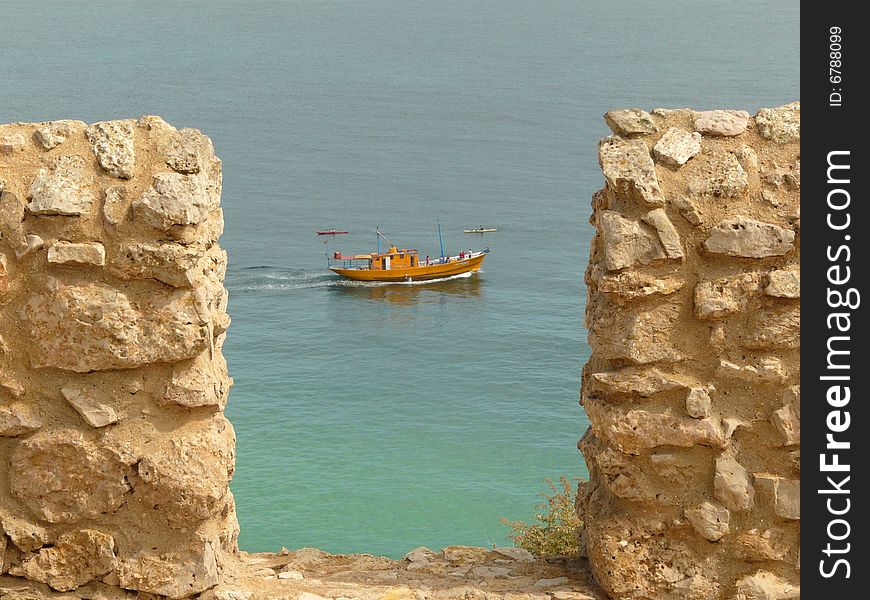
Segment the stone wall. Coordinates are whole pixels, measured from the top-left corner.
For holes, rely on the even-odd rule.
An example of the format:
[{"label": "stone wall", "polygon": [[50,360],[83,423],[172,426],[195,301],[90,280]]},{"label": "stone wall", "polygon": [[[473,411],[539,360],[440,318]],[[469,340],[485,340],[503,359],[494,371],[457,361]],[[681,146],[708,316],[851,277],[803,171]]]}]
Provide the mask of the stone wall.
[{"label": "stone wall", "polygon": [[235,552],[238,527],[228,483],[234,471],[234,431],[222,413],[230,384],[221,350],[228,322],[223,284],[227,256],[217,243],[223,224],[220,202],[222,168],[209,139],[194,129],[177,130],[157,117],[90,124],[74,121],[0,125],[0,461],[0,573],[42,583],[63,592],[97,581],[172,598],[186,597],[217,584],[224,559]]},{"label": "stone wall", "polygon": [[599,159],[606,183],[593,197],[592,223],[597,229],[586,274],[588,289],[587,323],[593,355],[584,369],[581,399],[592,425],[579,444],[590,470],[590,481],[581,491],[578,509],[585,524],[584,543],[595,577],[614,599],[694,599],[781,600],[799,597],[800,437],[799,345],[800,107],[794,104],[760,111],[753,117],[744,111],[616,110],[604,117],[615,134],[600,141]]}]

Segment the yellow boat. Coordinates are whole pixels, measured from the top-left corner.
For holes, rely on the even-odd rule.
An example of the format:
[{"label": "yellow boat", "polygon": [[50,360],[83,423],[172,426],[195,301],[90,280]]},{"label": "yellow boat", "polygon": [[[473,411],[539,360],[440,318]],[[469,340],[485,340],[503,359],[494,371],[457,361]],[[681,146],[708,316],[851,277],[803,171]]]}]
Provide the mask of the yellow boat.
[{"label": "yellow boat", "polygon": [[476,252],[463,252],[455,256],[447,256],[432,260],[421,260],[416,249],[399,249],[392,245],[387,252],[356,255],[344,255],[339,252],[334,252],[333,261],[345,262],[342,267],[331,263],[329,267],[335,273],[350,280],[381,282],[402,282],[434,280],[480,270],[488,249]]}]

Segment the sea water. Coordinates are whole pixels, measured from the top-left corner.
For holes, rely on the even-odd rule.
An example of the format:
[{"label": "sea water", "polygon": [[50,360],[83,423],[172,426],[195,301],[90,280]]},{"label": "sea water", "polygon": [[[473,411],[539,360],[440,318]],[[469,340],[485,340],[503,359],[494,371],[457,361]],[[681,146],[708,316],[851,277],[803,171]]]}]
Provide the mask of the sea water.
[{"label": "sea water", "polygon": [[[584,272],[590,238],[590,195],[603,184],[596,160],[597,140],[609,133],[600,117],[607,109],[629,107],[757,108],[795,101],[799,91],[798,2],[495,0],[112,1],[1,1],[0,122],[74,118],[92,121],[159,113],[177,127],[198,127],[212,137],[223,166],[231,325],[225,351],[235,383],[226,412],[238,433],[237,475],[231,485],[237,499],[243,550],[314,546],[338,553],[363,551],[398,556],[417,545],[504,544],[507,530],[499,518],[528,519],[547,478],[587,474],[575,444],[589,424],[577,402],[581,367],[589,353],[583,326]],[[377,225],[395,244],[439,256],[438,219],[446,251],[491,248],[481,274],[438,283],[383,286],[342,282],[325,268],[327,254],[372,252]],[[315,229],[349,229],[349,236],[317,237]],[[498,227],[496,234],[463,234],[463,228]]]}]

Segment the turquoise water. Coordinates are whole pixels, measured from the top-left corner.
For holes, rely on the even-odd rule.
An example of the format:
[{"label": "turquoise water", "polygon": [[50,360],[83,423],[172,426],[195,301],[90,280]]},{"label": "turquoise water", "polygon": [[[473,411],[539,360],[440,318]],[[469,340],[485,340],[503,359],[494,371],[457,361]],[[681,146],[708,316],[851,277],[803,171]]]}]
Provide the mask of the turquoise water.
[{"label": "turquoise water", "polygon": [[[584,339],[582,275],[592,232],[587,222],[591,192],[603,185],[595,156],[597,140],[608,133],[600,117],[610,107],[743,107],[750,111],[795,100],[799,92],[798,2],[792,2],[462,1],[422,2],[399,1],[19,2],[0,0],[3,41],[0,122],[77,118],[87,121],[158,113],[177,126],[196,126],[210,135],[224,163],[225,245],[232,260],[227,279],[233,323],[225,350],[236,383],[227,410],[238,435],[238,471],[234,482],[245,550],[270,550],[315,545],[331,551],[366,551],[397,556],[418,545],[505,543],[500,517],[528,518],[546,477],[586,475],[576,444],[588,424],[577,402],[580,369],[589,352]],[[362,252],[374,249],[376,224],[396,243],[438,255],[437,218],[441,219],[448,250],[488,245],[492,250],[479,276],[426,285],[361,286],[343,284],[325,270],[325,251]],[[327,245],[313,231],[331,226],[354,232]],[[480,224],[500,228],[484,238],[460,232]]]}]

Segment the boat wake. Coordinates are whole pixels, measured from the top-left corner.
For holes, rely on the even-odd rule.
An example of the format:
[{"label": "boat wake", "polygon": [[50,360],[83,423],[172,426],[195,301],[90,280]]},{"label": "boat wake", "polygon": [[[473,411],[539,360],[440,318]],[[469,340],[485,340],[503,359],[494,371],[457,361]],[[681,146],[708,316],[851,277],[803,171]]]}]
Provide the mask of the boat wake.
[{"label": "boat wake", "polygon": [[291,291],[325,287],[374,288],[397,286],[423,286],[458,279],[467,279],[475,274],[470,272],[432,280],[399,282],[371,282],[346,280],[329,271],[309,271],[268,266],[263,265],[243,268],[238,270],[230,270],[227,274],[225,285],[230,293],[247,293]]}]

